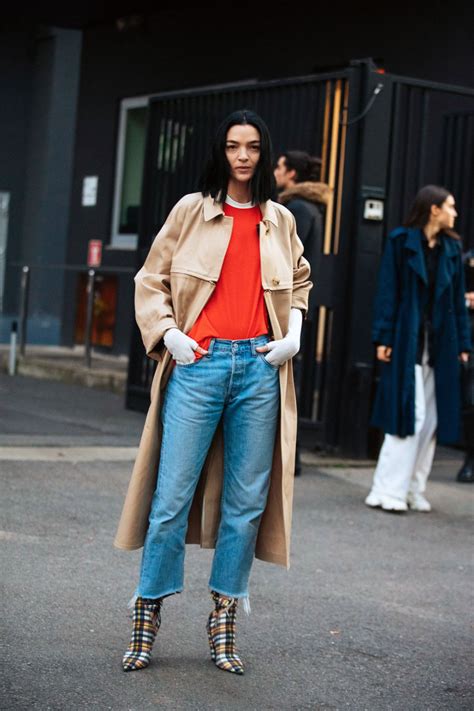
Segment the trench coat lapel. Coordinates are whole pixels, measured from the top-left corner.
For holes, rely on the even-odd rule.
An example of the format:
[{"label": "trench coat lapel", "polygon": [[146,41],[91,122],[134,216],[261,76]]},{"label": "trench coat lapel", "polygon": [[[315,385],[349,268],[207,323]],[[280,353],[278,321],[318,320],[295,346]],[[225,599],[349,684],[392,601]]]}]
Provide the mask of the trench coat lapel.
[{"label": "trench coat lapel", "polygon": [[260,208],[262,215],[262,221],[265,223],[270,222],[276,227],[278,227],[278,218],[277,213],[275,207],[270,200],[260,204]]},{"label": "trench coat lapel", "polygon": [[211,196],[209,195],[203,198],[203,213],[204,221],[207,222],[224,213],[222,205]]},{"label": "trench coat lapel", "polygon": [[408,259],[408,263],[411,268],[427,286],[428,281],[425,262],[422,245],[422,240],[421,229],[409,228],[407,238],[405,242],[405,249],[409,250],[411,253]]},{"label": "trench coat lapel", "polygon": [[440,242],[440,252],[438,264],[435,293],[435,301],[437,301],[451,281],[456,270],[456,265],[455,260],[458,254],[458,251],[452,239],[447,238],[443,235],[441,235]]}]

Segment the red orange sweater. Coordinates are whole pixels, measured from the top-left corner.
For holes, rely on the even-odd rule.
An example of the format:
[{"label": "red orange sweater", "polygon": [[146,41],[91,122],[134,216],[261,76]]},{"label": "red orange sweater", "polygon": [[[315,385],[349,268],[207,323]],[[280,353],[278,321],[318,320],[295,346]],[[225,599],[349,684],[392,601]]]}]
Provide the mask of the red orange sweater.
[{"label": "red orange sweater", "polygon": [[232,340],[251,338],[269,332],[269,327],[261,280],[259,236],[258,225],[261,219],[261,213],[258,206],[246,208],[235,207],[225,203],[224,214],[233,218],[233,226],[229,245],[223,263],[221,273],[214,292],[192,328],[188,333],[202,348],[207,349],[213,337]]}]

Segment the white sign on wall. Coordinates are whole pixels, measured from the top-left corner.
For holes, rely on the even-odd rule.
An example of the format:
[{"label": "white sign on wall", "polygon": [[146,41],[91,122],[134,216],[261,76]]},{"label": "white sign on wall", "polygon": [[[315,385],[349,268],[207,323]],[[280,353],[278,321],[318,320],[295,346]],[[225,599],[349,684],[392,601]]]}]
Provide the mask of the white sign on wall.
[{"label": "white sign on wall", "polygon": [[383,221],[384,211],[384,204],[383,200],[375,199],[370,198],[365,200],[364,207],[364,219],[368,220],[377,221]]},{"label": "white sign on wall", "polygon": [[82,206],[95,206],[97,202],[98,180],[98,176],[87,176],[83,178],[82,199]]}]

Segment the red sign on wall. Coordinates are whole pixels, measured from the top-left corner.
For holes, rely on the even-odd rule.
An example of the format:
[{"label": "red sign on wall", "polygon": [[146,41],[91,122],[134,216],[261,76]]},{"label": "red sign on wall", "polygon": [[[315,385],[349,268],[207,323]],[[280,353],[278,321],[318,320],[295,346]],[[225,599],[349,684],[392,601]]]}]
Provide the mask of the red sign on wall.
[{"label": "red sign on wall", "polygon": [[98,267],[101,265],[102,251],[102,240],[89,240],[88,244],[87,263],[88,267]]}]

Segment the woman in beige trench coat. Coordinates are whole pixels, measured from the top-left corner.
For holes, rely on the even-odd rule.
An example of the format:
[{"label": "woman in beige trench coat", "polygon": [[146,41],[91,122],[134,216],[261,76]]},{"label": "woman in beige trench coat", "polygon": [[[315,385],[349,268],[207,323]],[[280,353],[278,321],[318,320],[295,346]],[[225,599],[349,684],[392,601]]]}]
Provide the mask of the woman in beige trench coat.
[{"label": "woman in beige trench coat", "polygon": [[153,243],[143,268],[136,275],[135,313],[147,354],[157,361],[149,409],[115,541],[116,547],[130,550],[144,546],[139,584],[135,595],[131,641],[122,661],[125,672],[148,667],[153,643],[160,626],[162,599],[183,589],[184,541],[216,549],[209,584],[215,607],[208,618],[207,629],[212,661],[222,669],[242,675],[244,667],[235,647],[235,622],[238,599],[248,606],[248,582],[253,556],[288,567],[297,418],[291,359],[299,350],[301,324],[307,309],[310,269],[296,231],[294,217],[286,208],[270,200],[273,184],[270,135],[261,117],[245,109],[231,114],[219,127],[202,180],[202,192],[187,195],[176,204]]}]

